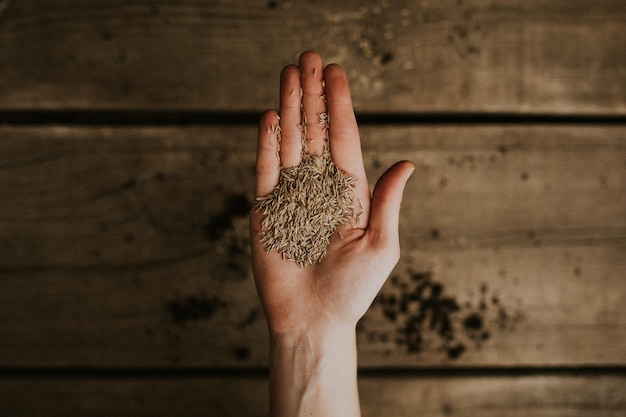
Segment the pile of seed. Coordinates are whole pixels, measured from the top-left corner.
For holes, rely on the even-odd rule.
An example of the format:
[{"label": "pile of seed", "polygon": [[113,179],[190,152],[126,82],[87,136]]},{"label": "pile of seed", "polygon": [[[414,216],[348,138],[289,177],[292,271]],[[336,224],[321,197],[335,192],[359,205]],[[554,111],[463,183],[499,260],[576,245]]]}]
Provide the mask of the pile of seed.
[{"label": "pile of seed", "polygon": [[[355,214],[354,199],[354,189],[357,181],[354,177],[339,169],[334,163],[327,145],[321,155],[310,155],[307,151],[306,131],[303,129],[303,145],[302,160],[300,165],[288,168],[282,167],[280,172],[279,183],[272,193],[266,196],[257,198],[255,204],[256,211],[263,214],[262,229],[259,233],[261,241],[268,252],[273,251],[281,253],[284,258],[295,261],[298,266],[303,267],[321,262],[325,256],[331,237],[339,225],[348,224]],[[320,123],[328,125],[327,114],[320,114]]]},{"label": "pile of seed", "polygon": [[318,263],[325,257],[331,237],[339,225],[347,224],[354,215],[354,190],[356,179],[336,167],[329,152],[325,151],[320,155],[303,155],[301,165],[288,168],[282,168],[278,185],[271,194],[256,199],[256,210],[264,215],[260,230],[261,241],[265,246],[267,251],[277,251],[286,258],[294,261],[301,267]]}]

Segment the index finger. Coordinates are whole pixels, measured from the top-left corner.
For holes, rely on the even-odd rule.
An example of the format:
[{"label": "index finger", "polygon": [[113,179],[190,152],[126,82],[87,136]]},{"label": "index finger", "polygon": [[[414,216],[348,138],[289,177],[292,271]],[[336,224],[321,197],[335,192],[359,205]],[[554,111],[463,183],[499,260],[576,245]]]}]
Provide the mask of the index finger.
[{"label": "index finger", "polygon": [[271,110],[264,113],[260,121],[258,134],[256,167],[256,174],[255,193],[256,197],[261,197],[270,194],[278,184],[280,172],[279,146],[278,141],[279,130],[278,115],[275,111]]}]

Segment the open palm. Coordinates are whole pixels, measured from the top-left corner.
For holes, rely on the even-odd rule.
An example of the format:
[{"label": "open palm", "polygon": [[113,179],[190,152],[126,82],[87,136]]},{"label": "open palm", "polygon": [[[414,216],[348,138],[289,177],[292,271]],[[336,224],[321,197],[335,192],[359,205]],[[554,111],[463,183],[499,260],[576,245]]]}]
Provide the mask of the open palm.
[{"label": "open palm", "polygon": [[317,115],[327,113],[330,120],[328,135],[331,155],[336,167],[356,177],[355,202],[363,212],[350,225],[340,226],[333,236],[325,258],[318,264],[302,267],[274,252],[267,252],[257,235],[261,228],[262,215],[253,211],[250,223],[253,265],[256,285],[272,333],[284,334],[314,327],[325,328],[341,324],[354,326],[369,306],[399,258],[398,223],[400,204],[405,183],[414,168],[410,162],[402,161],[391,167],[379,180],[371,196],[363,163],[358,129],[352,105],[347,79],[341,67],[332,64],[324,68],[321,57],[315,52],[306,52],[300,56],[299,66],[292,65],[284,68],[281,74],[280,91],[280,115],[275,111],[268,111],[262,117],[259,128],[256,173],[256,197],[269,195],[278,184],[281,166],[288,167],[300,165],[302,152],[302,112],[307,115],[306,122],[307,152],[320,155],[324,149],[326,133]]}]

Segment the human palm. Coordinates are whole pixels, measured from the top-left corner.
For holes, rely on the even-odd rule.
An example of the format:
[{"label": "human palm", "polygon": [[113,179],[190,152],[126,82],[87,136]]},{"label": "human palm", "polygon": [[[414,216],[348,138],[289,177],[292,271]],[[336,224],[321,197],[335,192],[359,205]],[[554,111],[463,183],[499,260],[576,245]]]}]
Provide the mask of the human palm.
[{"label": "human palm", "polygon": [[[269,195],[278,184],[281,166],[288,167],[299,165],[303,149],[302,113],[306,115],[306,151],[312,154],[320,154],[325,150],[327,132],[331,155],[336,166],[356,178],[357,182],[354,192],[356,213],[350,224],[339,227],[331,239],[325,258],[318,264],[302,267],[274,252],[267,252],[258,235],[261,228],[262,214],[252,211],[250,224],[254,274],[258,292],[263,305],[271,332],[284,334],[313,328],[354,325],[367,309],[399,258],[398,217],[404,184],[413,170],[413,165],[406,161],[395,164],[379,180],[371,196],[363,163],[358,129],[352,106],[348,84],[344,71],[338,65],[330,65],[324,68],[321,57],[315,52],[305,52],[300,58],[299,66],[292,65],[284,68],[281,74],[280,91],[280,115],[274,111],[267,111],[262,117],[259,128],[256,174],[256,197]],[[316,115],[329,114],[330,123],[327,131]]]}]

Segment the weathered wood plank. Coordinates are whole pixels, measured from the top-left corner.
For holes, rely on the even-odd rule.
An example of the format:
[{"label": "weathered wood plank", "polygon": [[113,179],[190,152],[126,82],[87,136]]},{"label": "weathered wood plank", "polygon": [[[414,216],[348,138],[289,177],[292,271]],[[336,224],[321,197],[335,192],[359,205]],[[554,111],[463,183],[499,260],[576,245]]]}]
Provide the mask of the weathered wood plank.
[{"label": "weathered wood plank", "polygon": [[408,378],[368,379],[360,383],[362,402],[364,400],[363,417],[384,415],[396,417],[421,416],[454,416],[501,417],[541,416],[545,417],[594,415],[603,416],[618,416],[623,414],[626,404],[623,392],[626,385],[626,379],[620,376],[572,377],[537,376],[516,378],[508,377],[431,378],[417,380]]},{"label": "weathered wood plank", "polygon": [[505,5],[476,0],[424,2],[383,0],[376,2],[322,0],[317,2],[223,0],[208,2],[127,1],[25,0],[11,2],[0,18],[0,109],[49,109],[70,108],[256,110],[276,106],[278,70],[305,49],[317,49],[330,60],[343,64],[349,75],[359,111],[532,112],[598,114],[626,114],[626,57],[622,41],[626,36],[626,8],[621,0],[508,1]]},{"label": "weathered wood plank", "polygon": [[[437,417],[441,416],[510,417],[524,416],[574,417],[592,416],[613,417],[622,416],[626,410],[626,401],[623,394],[626,383],[625,376],[599,376],[454,377],[450,378],[416,377],[385,378],[363,377],[359,380],[363,416],[388,416],[392,417],[419,416]],[[267,381],[260,377],[134,378],[69,378],[0,378],[0,413],[14,417],[71,415],[76,417],[89,416],[168,416],[172,415],[233,417],[237,416],[260,417],[267,415]]]},{"label": "weathered wood plank", "polygon": [[[0,366],[262,366],[266,363],[267,338],[249,267],[246,214],[250,203],[253,178],[255,128],[227,127],[185,128],[5,128],[0,128],[0,304]],[[626,144],[623,127],[496,127],[429,127],[362,128],[365,160],[372,179],[394,160],[409,158],[418,166],[405,194],[401,228],[403,259],[359,329],[360,362],[363,367],[464,365],[469,366],[617,365],[626,363],[626,258]],[[423,304],[425,317],[437,317],[433,324],[415,314]],[[449,321],[452,333],[441,326]]]}]

